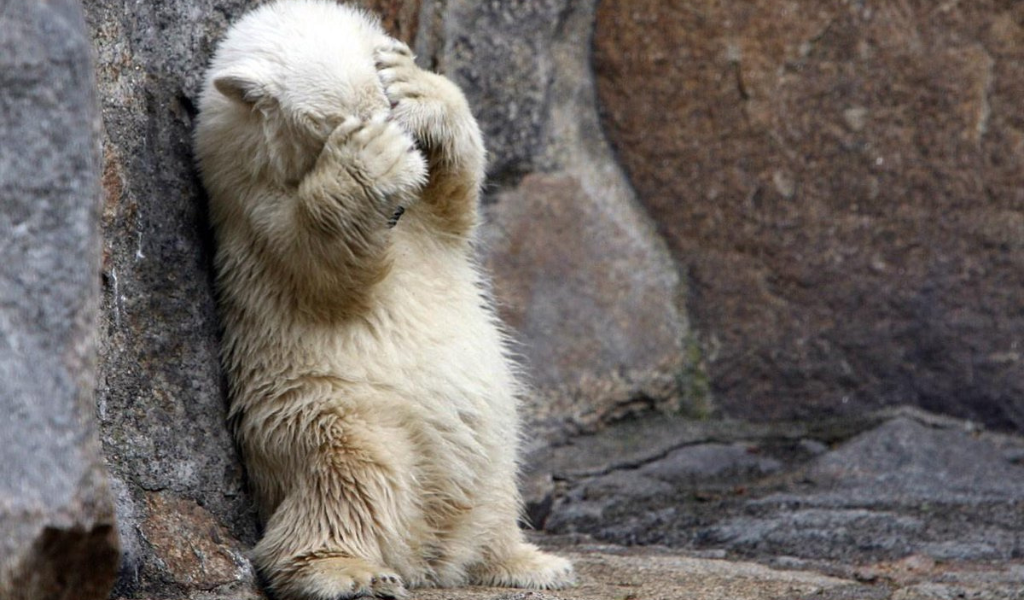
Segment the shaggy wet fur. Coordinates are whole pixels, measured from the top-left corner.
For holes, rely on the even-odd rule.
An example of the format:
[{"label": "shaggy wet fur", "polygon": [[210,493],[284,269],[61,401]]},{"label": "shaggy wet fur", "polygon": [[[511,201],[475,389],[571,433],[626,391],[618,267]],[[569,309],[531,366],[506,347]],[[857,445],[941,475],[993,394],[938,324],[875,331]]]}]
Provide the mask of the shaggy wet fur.
[{"label": "shaggy wet fur", "polygon": [[516,401],[521,391],[471,254],[485,159],[479,129],[460,90],[446,78],[417,68],[407,47],[385,35],[376,21],[359,11],[327,2],[296,0],[257,8],[232,27],[213,58],[202,95],[195,144],[217,237],[216,265],[224,330],[223,362],[230,380],[231,417],[266,527],[254,553],[256,563],[280,599],[338,599],[358,596],[403,597],[407,586],[454,586],[467,583],[555,589],[573,582],[571,564],[525,543],[516,522],[522,505],[516,486],[518,431]]}]

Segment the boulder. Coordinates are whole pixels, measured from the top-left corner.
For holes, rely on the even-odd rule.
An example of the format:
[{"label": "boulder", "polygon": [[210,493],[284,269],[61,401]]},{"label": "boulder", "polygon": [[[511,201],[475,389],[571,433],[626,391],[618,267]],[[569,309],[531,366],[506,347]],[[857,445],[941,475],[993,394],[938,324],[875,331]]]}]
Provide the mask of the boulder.
[{"label": "boulder", "polygon": [[[241,585],[254,594],[257,586],[251,569],[223,569],[218,557],[231,557],[257,539],[255,512],[243,478],[243,469],[225,422],[227,408],[218,355],[219,331],[212,285],[212,237],[207,224],[205,199],[196,175],[191,154],[191,129],[201,77],[213,46],[230,21],[244,13],[246,2],[141,3],[127,13],[120,2],[101,0],[85,3],[96,59],[104,129],[103,204],[103,318],[100,324],[100,377],[97,400],[103,447],[115,483],[118,522],[124,553],[114,597],[179,597],[198,592],[235,597]],[[188,556],[188,547],[210,558],[202,571],[180,563],[167,547],[172,538]],[[174,531],[171,539],[159,532]]]},{"label": "boulder", "polygon": [[68,0],[43,3],[14,0],[4,4],[0,21],[0,171],[0,240],[4,248],[0,271],[0,402],[4,415],[0,420],[0,559],[0,597],[13,600],[75,598],[98,600],[106,598],[114,582],[119,554],[113,503],[99,446],[94,412],[99,306],[100,235],[99,231],[100,185],[99,122],[86,29],[80,5]]},{"label": "boulder", "polygon": [[590,193],[576,177],[560,174],[526,176],[516,188],[499,193],[487,210],[486,257],[503,321],[513,333],[524,359],[525,373],[537,392],[526,400],[527,414],[545,432],[593,426],[624,414],[653,406],[674,410],[679,404],[679,382],[683,369],[682,350],[685,330],[674,307],[678,282],[673,273],[655,268],[662,260],[630,207]]}]

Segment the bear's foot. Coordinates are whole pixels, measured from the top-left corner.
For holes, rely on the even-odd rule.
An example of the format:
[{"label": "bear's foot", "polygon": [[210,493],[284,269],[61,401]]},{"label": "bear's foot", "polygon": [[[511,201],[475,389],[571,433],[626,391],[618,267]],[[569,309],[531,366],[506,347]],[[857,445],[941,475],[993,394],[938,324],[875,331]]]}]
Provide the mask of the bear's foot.
[{"label": "bear's foot", "polygon": [[345,600],[362,597],[369,597],[392,600],[400,600],[407,597],[407,592],[400,577],[395,573],[385,568],[376,566],[362,559],[346,556],[318,553],[294,559],[271,576],[275,596],[283,600]]},{"label": "bear's foot", "polygon": [[575,573],[572,564],[566,559],[542,551],[530,544],[520,544],[512,554],[504,559],[478,567],[472,574],[473,583],[487,586],[544,589],[560,589],[574,585],[576,581]]}]

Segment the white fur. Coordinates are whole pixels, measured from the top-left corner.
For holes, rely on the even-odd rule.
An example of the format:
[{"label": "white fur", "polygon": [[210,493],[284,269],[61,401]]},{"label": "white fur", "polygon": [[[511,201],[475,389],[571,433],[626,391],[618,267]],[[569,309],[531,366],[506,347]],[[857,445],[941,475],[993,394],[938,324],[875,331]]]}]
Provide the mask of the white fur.
[{"label": "white fur", "polygon": [[[378,597],[402,597],[405,586],[481,584],[552,588],[572,583],[572,565],[525,543],[517,525],[521,502],[516,487],[518,432],[516,401],[521,391],[471,254],[484,161],[480,132],[459,89],[445,78],[417,69],[406,46],[386,36],[374,19],[357,10],[327,2],[296,0],[262,6],[238,21],[218,47],[205,81],[195,147],[208,192],[218,245],[216,261],[221,308],[225,326],[223,360],[230,381],[231,417],[265,522],[265,534],[254,550],[255,561],[281,599],[337,599],[372,593]],[[408,209],[392,229],[387,222],[400,205]]]}]

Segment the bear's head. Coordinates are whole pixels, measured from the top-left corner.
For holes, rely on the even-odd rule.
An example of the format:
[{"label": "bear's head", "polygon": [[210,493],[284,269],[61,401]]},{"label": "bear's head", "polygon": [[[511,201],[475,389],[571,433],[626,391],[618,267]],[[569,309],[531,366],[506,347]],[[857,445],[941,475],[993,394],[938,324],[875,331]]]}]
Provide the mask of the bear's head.
[{"label": "bear's head", "polygon": [[232,161],[252,175],[271,178],[283,184],[296,182],[312,166],[330,132],[347,117],[378,118],[389,112],[389,104],[373,63],[373,51],[389,39],[374,21],[369,21],[355,9],[340,10],[333,2],[309,1],[299,2],[303,9],[278,12],[279,4],[267,5],[242,19],[221,43],[211,63],[200,102],[201,126],[196,134],[217,136],[222,156],[199,158],[204,170],[223,161]]}]

